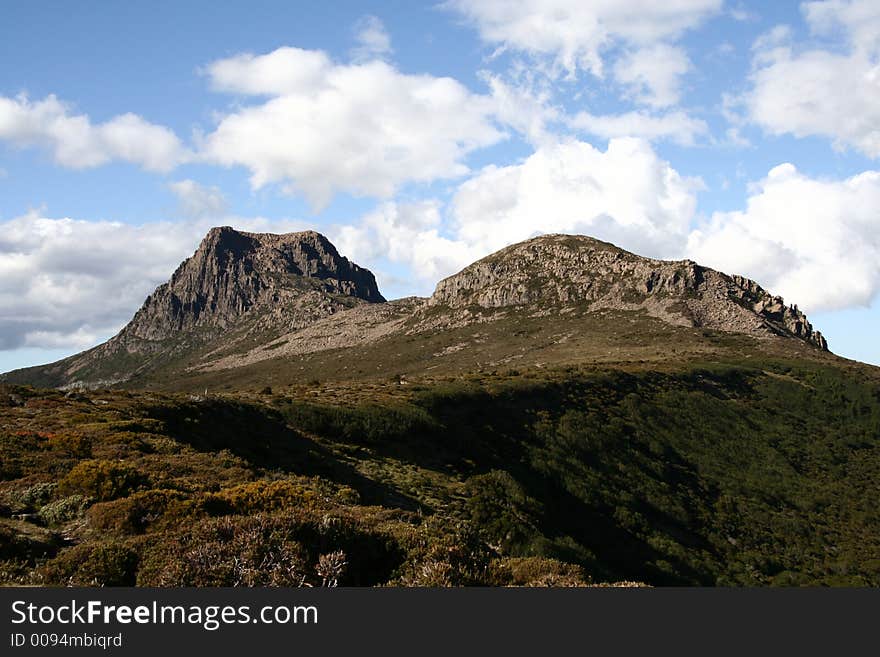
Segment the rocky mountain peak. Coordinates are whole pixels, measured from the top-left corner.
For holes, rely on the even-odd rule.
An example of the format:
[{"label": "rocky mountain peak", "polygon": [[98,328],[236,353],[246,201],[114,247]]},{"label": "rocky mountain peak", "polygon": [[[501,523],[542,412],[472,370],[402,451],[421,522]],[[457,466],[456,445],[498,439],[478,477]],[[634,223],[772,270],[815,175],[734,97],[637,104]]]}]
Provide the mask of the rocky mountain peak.
[{"label": "rocky mountain peak", "polygon": [[740,276],[729,276],[689,260],[665,261],[638,256],[605,242],[585,236],[554,234],[538,237],[507,247],[480,260],[438,284],[427,305],[466,312],[468,308],[497,308],[525,306],[561,309],[585,306],[589,309],[642,310],[671,324],[709,328],[740,333],[784,335],[801,339],[824,350],[828,344],[795,306],[787,306],[781,297],[770,294],[753,281]]},{"label": "rocky mountain peak", "polygon": [[211,228],[193,255],[181,264],[167,283],[159,287],[148,299],[123,332],[124,336],[159,341],[183,330],[228,328],[245,315],[258,310],[271,314],[293,326],[307,322],[307,318],[282,311],[308,307],[307,315],[326,314],[358,302],[384,302],[372,273],[341,256],[327,238],[314,231],[279,234],[243,232],[227,226]]}]

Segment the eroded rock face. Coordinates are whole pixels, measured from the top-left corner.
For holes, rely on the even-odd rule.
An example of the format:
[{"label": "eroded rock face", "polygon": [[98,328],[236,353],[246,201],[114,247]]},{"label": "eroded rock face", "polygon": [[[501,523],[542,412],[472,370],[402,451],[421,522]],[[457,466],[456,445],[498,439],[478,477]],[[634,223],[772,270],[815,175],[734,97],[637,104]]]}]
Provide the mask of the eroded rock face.
[{"label": "eroded rock face", "polygon": [[742,333],[789,335],[827,350],[827,343],[795,306],[786,306],[781,297],[771,295],[753,281],[740,276],[730,276],[688,261],[662,261],[641,257],[589,237],[565,235],[547,235],[510,246],[475,263],[439,283],[427,306],[463,311],[473,307],[492,308],[533,305],[537,307],[587,305],[592,309],[646,310],[650,314],[672,323]]},{"label": "eroded rock face", "polygon": [[147,300],[123,332],[121,337],[160,340],[180,332],[197,328],[226,329],[247,313],[262,306],[269,312],[280,309],[292,311],[278,321],[287,321],[290,327],[307,324],[313,319],[350,306],[352,299],[370,302],[384,302],[372,273],[342,257],[324,236],[312,231],[279,235],[240,232],[228,227],[212,228],[193,256],[182,263],[168,282],[159,287]]},{"label": "eroded rock face", "polygon": [[97,347],[52,364],[14,373],[12,379],[58,386],[107,386],[123,383],[140,374],[190,356],[203,349],[222,350],[299,329],[360,304],[384,302],[372,273],[345,259],[323,235],[313,231],[284,234],[245,233],[228,227],[211,228],[194,254],[180,265],[168,282],[158,287],[119,334]]}]

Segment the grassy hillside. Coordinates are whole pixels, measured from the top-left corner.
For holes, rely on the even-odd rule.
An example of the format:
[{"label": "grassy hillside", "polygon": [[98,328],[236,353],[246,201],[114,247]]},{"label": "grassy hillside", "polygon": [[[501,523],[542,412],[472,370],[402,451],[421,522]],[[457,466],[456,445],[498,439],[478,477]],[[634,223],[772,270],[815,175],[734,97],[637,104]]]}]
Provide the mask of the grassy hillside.
[{"label": "grassy hillside", "polygon": [[634,363],[612,369],[527,367],[442,378],[328,383],[293,381],[263,391],[195,397],[180,393],[96,391],[79,396],[8,385],[0,393],[0,454],[0,576],[5,582],[181,585],[321,584],[334,580],[350,585],[571,584],[632,580],[657,585],[880,585],[880,386],[876,369],[812,360],[743,358],[710,364]]}]

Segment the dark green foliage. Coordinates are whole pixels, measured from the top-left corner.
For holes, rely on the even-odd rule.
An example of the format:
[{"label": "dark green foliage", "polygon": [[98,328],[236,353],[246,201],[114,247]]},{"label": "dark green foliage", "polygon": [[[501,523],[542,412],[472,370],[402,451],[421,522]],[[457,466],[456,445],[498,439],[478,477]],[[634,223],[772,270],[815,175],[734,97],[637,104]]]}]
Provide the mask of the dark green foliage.
[{"label": "dark green foliage", "polygon": [[521,485],[508,473],[503,471],[494,470],[486,474],[473,476],[466,481],[465,491],[468,496],[466,505],[468,516],[474,526],[478,527],[490,544],[497,545],[505,554],[518,554],[526,550],[532,542],[541,535],[537,527],[538,520],[543,514],[542,506],[535,500],[529,497]]},{"label": "dark green foliage", "polygon": [[298,430],[320,435],[331,436],[342,441],[356,443],[401,442],[410,442],[419,443],[420,439],[436,431],[438,427],[432,421],[431,417],[420,409],[401,405],[397,406],[361,405],[346,407],[310,403],[297,402],[282,406],[282,413],[292,427]]},{"label": "dark green foliage", "polygon": [[[880,386],[874,371],[795,361],[762,361],[759,367],[745,361],[734,364],[706,364],[664,371],[528,370],[405,385],[397,382],[372,389],[302,390],[300,396],[210,398],[202,401],[150,395],[110,395],[107,409],[51,392],[27,392],[29,407],[42,409],[38,416],[1,408],[0,456],[7,479],[0,484],[0,561],[6,582],[178,585],[321,585],[329,561],[345,562],[341,585],[572,585],[621,580],[658,584],[737,585],[880,585]],[[73,546],[61,546],[60,533],[73,536]]]}]

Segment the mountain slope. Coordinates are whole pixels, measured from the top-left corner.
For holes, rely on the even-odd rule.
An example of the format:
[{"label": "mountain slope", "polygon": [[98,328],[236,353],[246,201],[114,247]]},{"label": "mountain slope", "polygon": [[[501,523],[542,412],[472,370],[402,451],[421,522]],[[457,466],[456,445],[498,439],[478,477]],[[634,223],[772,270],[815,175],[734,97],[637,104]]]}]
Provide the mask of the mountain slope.
[{"label": "mountain slope", "polygon": [[808,361],[741,361],[630,372],[618,367],[488,373],[434,381],[301,384],[279,392],[191,395],[133,391],[61,392],[0,385],[0,583],[161,586],[320,585],[320,556],[342,551],[347,565],[339,580],[343,585],[574,585],[625,579],[656,585],[880,585],[880,520],[875,499],[880,481],[880,379],[877,368],[842,367]]},{"label": "mountain slope", "polygon": [[226,226],[210,230],[192,257],[181,263],[168,282],[158,287],[119,334],[100,346],[50,365],[18,371],[7,376],[10,381],[52,386],[77,384],[108,385],[130,381],[143,372],[160,370],[170,362],[178,362],[205,352],[305,327],[320,319],[360,304],[384,302],[372,273],[343,258],[325,237],[313,231],[280,235],[240,232]]},{"label": "mountain slope", "polygon": [[749,281],[690,263],[649,260],[586,237],[548,235],[504,249],[443,280],[432,297],[381,302],[379,294],[314,233],[274,237],[211,233],[205,244],[145,305],[129,326],[107,344],[51,367],[11,373],[25,381],[93,382],[108,372],[127,379],[113,388],[64,392],[0,383],[0,583],[170,586],[321,585],[330,562],[343,569],[338,580],[345,585],[573,585],[624,580],[659,585],[880,585],[880,369],[834,356],[801,313]]},{"label": "mountain slope", "polygon": [[674,325],[693,326],[754,335],[782,335],[801,339],[827,351],[827,343],[795,306],[786,306],[780,297],[771,295],[753,281],[739,276],[730,276],[688,261],[662,261],[641,257],[589,237],[565,235],[547,235],[510,246],[471,265],[457,274],[441,281],[428,303],[429,307],[445,306],[452,309],[528,306],[565,310],[577,304],[588,303],[593,310],[602,309],[641,311]]},{"label": "mountain slope", "polygon": [[121,385],[195,389],[289,384],[304,378],[378,378],[429,371],[454,373],[487,366],[669,359],[667,345],[676,344],[693,356],[705,357],[732,348],[791,350],[807,347],[826,352],[828,343],[799,310],[745,278],[727,275],[688,261],[661,261],[642,257],[586,236],[546,235],[507,247],[442,280],[429,299],[410,298],[384,303],[372,275],[340,256],[326,238],[313,232],[277,236],[242,233],[229,228],[212,229],[192,258],[183,263],[167,284],[159,287],[120,334],[98,348],[55,364],[7,374],[8,382],[48,385]]}]

